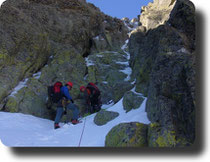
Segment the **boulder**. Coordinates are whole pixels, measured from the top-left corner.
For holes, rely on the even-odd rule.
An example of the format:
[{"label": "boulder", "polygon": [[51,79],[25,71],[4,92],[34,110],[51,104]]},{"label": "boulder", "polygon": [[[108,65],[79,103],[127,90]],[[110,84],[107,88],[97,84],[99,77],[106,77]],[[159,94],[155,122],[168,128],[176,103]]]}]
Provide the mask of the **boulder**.
[{"label": "boulder", "polygon": [[148,146],[147,137],[147,125],[135,122],[130,122],[132,123],[122,123],[112,128],[106,136],[105,145],[107,147],[143,147]]},{"label": "boulder", "polygon": [[123,99],[123,107],[125,111],[126,109],[126,113],[130,111],[131,109],[135,109],[139,108],[144,100],[144,97],[139,95],[140,94],[137,94],[131,91],[129,91],[125,93]]},{"label": "boulder", "polygon": [[103,110],[99,111],[96,115],[94,119],[94,123],[99,126],[105,125],[106,123],[114,119],[119,116],[119,113],[111,111],[110,111]]}]

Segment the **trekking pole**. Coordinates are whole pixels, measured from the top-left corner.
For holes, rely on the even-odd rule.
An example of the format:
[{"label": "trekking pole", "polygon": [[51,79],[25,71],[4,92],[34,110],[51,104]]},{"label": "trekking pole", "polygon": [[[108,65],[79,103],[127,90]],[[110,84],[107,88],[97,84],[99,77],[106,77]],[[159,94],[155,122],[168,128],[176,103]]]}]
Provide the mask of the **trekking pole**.
[{"label": "trekking pole", "polygon": [[78,147],[80,147],[80,146],[82,139],[85,127],[86,119],[85,117],[85,119],[82,132],[79,143]]}]

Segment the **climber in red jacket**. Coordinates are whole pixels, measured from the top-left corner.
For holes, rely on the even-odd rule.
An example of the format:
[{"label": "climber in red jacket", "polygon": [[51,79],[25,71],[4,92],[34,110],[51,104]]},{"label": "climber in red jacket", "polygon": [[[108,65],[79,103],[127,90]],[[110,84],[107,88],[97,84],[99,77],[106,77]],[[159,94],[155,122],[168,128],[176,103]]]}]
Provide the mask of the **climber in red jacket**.
[{"label": "climber in red jacket", "polygon": [[92,113],[100,111],[102,103],[101,102],[101,93],[97,86],[93,83],[87,83],[89,84],[85,87],[86,86],[81,86],[80,89],[80,91],[84,93],[84,95],[86,102],[87,106],[87,110],[85,111]]}]

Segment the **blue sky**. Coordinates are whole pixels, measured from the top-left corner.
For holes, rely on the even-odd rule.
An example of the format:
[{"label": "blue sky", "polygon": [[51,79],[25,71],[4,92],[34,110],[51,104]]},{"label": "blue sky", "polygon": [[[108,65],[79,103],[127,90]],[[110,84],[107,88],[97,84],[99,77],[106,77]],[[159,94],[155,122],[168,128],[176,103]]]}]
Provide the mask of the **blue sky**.
[{"label": "blue sky", "polygon": [[131,19],[136,17],[137,19],[137,15],[139,15],[140,14],[141,6],[145,6],[146,5],[150,2],[153,2],[153,0],[85,0],[88,2],[92,3],[96,6],[100,8],[100,10],[106,14],[111,16],[114,17],[120,18],[127,17]]}]

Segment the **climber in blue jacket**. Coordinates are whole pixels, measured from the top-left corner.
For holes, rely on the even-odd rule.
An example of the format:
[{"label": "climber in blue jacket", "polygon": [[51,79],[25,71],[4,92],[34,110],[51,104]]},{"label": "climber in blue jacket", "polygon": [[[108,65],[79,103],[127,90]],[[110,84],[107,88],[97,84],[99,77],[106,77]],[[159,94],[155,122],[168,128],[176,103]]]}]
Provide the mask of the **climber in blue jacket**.
[{"label": "climber in blue jacket", "polygon": [[[63,97],[58,103],[56,113],[55,122],[54,127],[55,129],[60,128],[59,123],[61,119],[63,113],[66,114],[66,109],[72,110],[73,114],[72,124],[76,124],[80,122],[78,121],[79,111],[72,98],[70,95],[69,91],[72,89],[73,85],[73,83],[72,82],[68,82],[65,86],[61,87],[61,89],[60,89],[63,96]],[[65,112],[64,110],[65,107]]]}]

